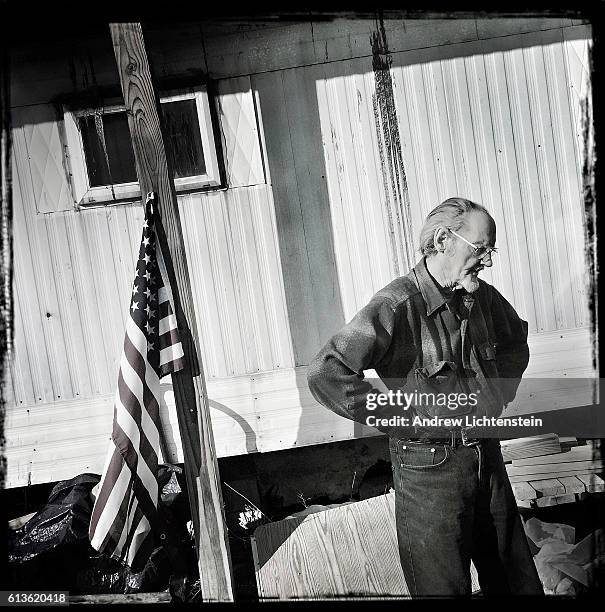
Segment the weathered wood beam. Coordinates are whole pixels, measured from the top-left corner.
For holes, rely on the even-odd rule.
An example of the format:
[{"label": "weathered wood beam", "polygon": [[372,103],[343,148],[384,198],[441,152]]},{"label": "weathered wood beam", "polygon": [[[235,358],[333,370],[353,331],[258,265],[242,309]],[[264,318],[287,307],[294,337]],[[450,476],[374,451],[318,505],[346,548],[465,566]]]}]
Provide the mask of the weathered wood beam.
[{"label": "weathered wood beam", "polygon": [[209,406],[198,342],[192,295],[174,184],[167,162],[158,107],[159,102],[152,78],[140,23],[115,23],[110,28],[134,151],[137,174],[142,195],[154,190],[158,195],[158,213],[166,240],[167,268],[175,289],[175,307],[185,355],[186,367],[172,376],[178,419],[184,454],[184,461],[198,556],[202,595],[205,601],[233,601],[231,564],[217,462],[212,431]]}]

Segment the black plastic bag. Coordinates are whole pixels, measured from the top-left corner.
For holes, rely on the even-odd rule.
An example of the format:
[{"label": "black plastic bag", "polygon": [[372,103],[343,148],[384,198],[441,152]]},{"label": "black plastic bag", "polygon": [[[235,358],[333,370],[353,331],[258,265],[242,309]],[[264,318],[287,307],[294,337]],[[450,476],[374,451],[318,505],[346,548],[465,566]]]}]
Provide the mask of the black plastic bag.
[{"label": "black plastic bag", "polygon": [[47,504],[19,529],[8,531],[8,554],[10,579],[14,587],[33,589],[58,589],[68,590],[74,578],[76,570],[86,561],[92,549],[88,539],[88,529],[92,507],[91,489],[99,482],[100,476],[93,474],[81,474],[75,478],[57,483],[50,493]]},{"label": "black plastic bag", "polygon": [[[164,546],[172,545],[171,553],[179,562],[178,576],[183,577],[189,567],[196,568],[196,559],[193,544],[184,524],[190,518],[186,495],[176,476],[182,476],[182,470],[178,466],[160,465],[158,472],[158,481],[161,492],[158,510],[170,534],[169,540],[157,540],[155,549],[140,572],[134,572],[117,561],[94,550],[90,545],[88,531],[94,501],[90,492],[101,479],[97,474],[82,474],[72,479],[57,483],[50,493],[47,504],[20,528],[10,532],[8,544],[9,562],[9,579],[12,587],[27,589],[65,590],[80,594],[123,594],[160,591],[168,589],[172,566]],[[189,588],[190,576],[186,581]]]},{"label": "black plastic bag", "polygon": [[83,594],[127,594],[162,591],[167,589],[170,572],[170,564],[163,548],[159,547],[153,551],[144,568],[139,572],[133,572],[112,558],[102,555],[98,555],[90,559],[88,565],[77,572],[75,587],[71,590]]}]

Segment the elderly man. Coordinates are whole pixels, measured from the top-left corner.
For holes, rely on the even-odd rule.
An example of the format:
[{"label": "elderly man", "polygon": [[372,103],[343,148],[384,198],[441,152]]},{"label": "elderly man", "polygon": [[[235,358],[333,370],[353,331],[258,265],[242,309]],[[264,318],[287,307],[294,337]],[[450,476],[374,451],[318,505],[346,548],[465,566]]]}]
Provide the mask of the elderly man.
[{"label": "elderly man", "polygon": [[[308,383],[314,398],[338,414],[366,424],[370,399],[380,392],[362,377],[364,370],[374,369],[387,386],[420,391],[444,389],[479,393],[482,401],[463,402],[464,406],[416,405],[408,412],[409,424],[379,428],[388,434],[394,477],[396,518],[400,557],[408,588],[413,596],[446,596],[471,594],[470,567],[471,558],[476,567],[483,594],[543,594],[503,462],[498,439],[481,439],[476,429],[412,426],[412,416],[445,418],[454,414],[497,416],[513,397],[528,362],[527,325],[497,290],[477,277],[482,269],[492,265],[496,238],[496,224],[484,207],[463,198],[449,198],[429,213],[419,238],[423,258],[406,276],[396,279],[380,291],[340,332],[333,336],[309,366]],[[382,413],[402,412],[402,408],[384,407]]]}]

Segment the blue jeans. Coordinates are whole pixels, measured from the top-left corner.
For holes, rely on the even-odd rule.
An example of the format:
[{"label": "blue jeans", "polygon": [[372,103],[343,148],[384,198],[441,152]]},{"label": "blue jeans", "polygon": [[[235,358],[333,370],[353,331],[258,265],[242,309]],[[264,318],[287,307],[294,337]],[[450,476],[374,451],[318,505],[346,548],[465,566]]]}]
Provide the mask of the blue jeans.
[{"label": "blue jeans", "polygon": [[390,438],[390,449],[394,475],[396,521],[400,558],[406,582],[412,596],[451,596],[471,594],[470,561],[475,564],[482,593],[486,595],[543,595],[543,589],[536,570],[503,461],[499,441],[494,439],[484,440],[477,446],[417,443]]}]

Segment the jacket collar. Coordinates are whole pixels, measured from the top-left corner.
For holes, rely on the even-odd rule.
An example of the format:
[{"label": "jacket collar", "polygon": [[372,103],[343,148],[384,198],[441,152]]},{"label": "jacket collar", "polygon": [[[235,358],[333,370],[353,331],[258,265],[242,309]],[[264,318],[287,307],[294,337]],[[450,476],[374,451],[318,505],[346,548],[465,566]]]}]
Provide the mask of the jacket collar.
[{"label": "jacket collar", "polygon": [[418,286],[427,308],[427,316],[430,316],[442,307],[448,301],[429,272],[426,265],[426,259],[424,256],[413,269],[418,282]]}]

